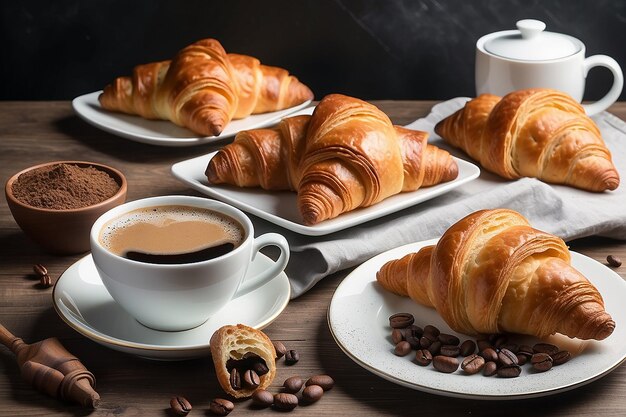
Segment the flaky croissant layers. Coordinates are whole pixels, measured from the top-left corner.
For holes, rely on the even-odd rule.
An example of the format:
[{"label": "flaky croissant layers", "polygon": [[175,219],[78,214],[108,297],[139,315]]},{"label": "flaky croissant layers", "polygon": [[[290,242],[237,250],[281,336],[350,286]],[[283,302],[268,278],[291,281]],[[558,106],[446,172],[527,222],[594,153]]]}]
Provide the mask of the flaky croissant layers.
[{"label": "flaky croissant layers", "polygon": [[558,332],[573,338],[602,340],[609,336],[615,328],[615,322],[605,310],[602,297],[595,287],[581,274],[570,265],[570,254],[563,240],[553,235],[532,228],[524,217],[512,210],[497,209],[479,211],[469,215],[450,227],[435,246],[426,246],[419,251],[387,263],[378,271],[376,279],[386,289],[401,296],[407,296],[421,304],[435,308],[453,330],[470,335],[506,332],[532,335],[541,338]]},{"label": "flaky croissant layers", "polygon": [[396,194],[452,180],[458,176],[458,166],[449,153],[427,143],[427,133],[393,126],[387,115],[373,105],[358,99],[338,94],[331,94],[322,99],[311,116],[297,116],[284,119],[275,129],[256,129],[239,133],[232,144],[225,146],[211,160],[205,172],[210,183],[224,183],[244,187],[261,187],[268,190],[292,190],[297,192],[298,207],[305,224],[312,225],[360,207],[368,207]]},{"label": "flaky croissant layers", "polygon": [[106,87],[99,97],[100,105],[108,110],[137,115],[149,119],[169,120],[202,135],[219,135],[227,124],[233,119],[239,119],[255,114],[285,109],[302,103],[313,98],[311,90],[282,68],[262,65],[257,58],[236,54],[227,54],[221,44],[215,39],[204,39],[182,49],[172,60],[135,66],[132,77],[119,77]]},{"label": "flaky croissant layers", "polygon": [[463,150],[488,170],[506,179],[515,179],[523,177],[534,177],[546,182],[567,185],[594,192],[616,189],[619,185],[619,174],[612,162],[611,155],[603,140],[596,124],[586,115],[582,106],[565,93],[549,89],[528,89],[513,92],[503,97],[488,94],[484,94],[467,102],[463,108],[438,123],[434,129],[446,142]]}]

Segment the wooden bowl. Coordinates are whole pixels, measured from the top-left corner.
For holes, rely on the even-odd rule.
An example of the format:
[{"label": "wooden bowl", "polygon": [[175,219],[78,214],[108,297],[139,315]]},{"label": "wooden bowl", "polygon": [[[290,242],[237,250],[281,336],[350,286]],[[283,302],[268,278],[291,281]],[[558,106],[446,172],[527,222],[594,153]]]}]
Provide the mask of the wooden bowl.
[{"label": "wooden bowl", "polygon": [[[127,182],[123,174],[116,169],[99,163],[80,161],[54,161],[30,167],[15,174],[8,180],[5,186],[6,199],[11,212],[16,222],[27,235],[47,252],[60,255],[76,254],[85,252],[90,250],[90,230],[92,225],[99,216],[110,209],[125,202],[127,191]],[[21,202],[14,196],[12,186],[19,176],[31,170],[58,164],[69,164],[84,167],[91,166],[108,174],[115,180],[120,187],[116,194],[110,198],[96,204],[76,209],[52,209],[35,207]]]}]

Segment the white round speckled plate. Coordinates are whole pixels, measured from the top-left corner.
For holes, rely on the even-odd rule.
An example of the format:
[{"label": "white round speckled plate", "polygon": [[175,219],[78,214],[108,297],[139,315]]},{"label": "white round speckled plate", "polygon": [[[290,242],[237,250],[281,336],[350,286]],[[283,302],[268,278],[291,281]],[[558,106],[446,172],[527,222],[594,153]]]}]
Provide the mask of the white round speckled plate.
[{"label": "white round speckled plate", "polygon": [[[622,308],[626,293],[626,283],[613,271],[594,260],[572,251],[572,265],[593,283],[603,296],[606,309],[616,322],[616,329],[610,337],[601,342],[573,340],[562,336],[554,336],[546,340],[574,353],[573,358],[567,363],[543,373],[534,372],[529,365],[523,366],[521,377],[509,379],[494,377],[485,377],[481,374],[469,376],[459,370],[452,374],[439,373],[432,366],[422,367],[412,362],[414,355],[403,357],[395,356],[390,338],[391,329],[388,323],[388,316],[398,312],[411,312],[416,318],[416,325],[434,324],[443,332],[458,335],[462,341],[468,337],[452,331],[434,309],[422,306],[407,298],[397,296],[385,290],[376,282],[375,275],[382,265],[390,260],[399,258],[422,247],[437,242],[432,240],[407,245],[385,252],[364,263],[347,276],[335,291],[328,312],[329,327],[340,348],[359,365],[375,374],[395,383],[415,389],[441,395],[464,398],[502,400],[545,396],[568,390],[592,382],[613,370],[626,359],[626,309]],[[522,341],[531,345],[539,341],[530,338]]]}]

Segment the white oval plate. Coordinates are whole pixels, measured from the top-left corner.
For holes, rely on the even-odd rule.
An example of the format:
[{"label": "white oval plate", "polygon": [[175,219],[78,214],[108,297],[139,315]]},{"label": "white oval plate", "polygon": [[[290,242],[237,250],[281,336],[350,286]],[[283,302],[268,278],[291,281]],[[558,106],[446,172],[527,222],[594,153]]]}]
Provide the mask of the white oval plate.
[{"label": "white oval plate", "polygon": [[[485,377],[481,374],[468,376],[459,370],[452,374],[439,373],[432,366],[422,367],[412,362],[414,355],[399,357],[393,353],[388,316],[398,312],[410,312],[415,316],[417,325],[433,324],[443,332],[458,335],[462,341],[468,337],[452,331],[434,309],[422,306],[407,298],[395,295],[383,289],[376,281],[375,274],[385,262],[419,250],[423,246],[436,243],[436,239],[402,246],[383,253],[364,263],[347,276],[335,291],[328,312],[328,321],[331,332],[340,348],[359,365],[385,379],[403,386],[439,395],[475,399],[504,400],[544,396],[566,391],[591,382],[612,371],[626,359],[626,311],[623,307],[623,301],[626,297],[626,284],[619,275],[592,259],[575,252],[571,252],[573,266],[590,280],[602,294],[606,309],[616,322],[616,328],[612,335],[603,341],[578,341],[561,336],[553,337],[546,340],[574,353],[574,357],[567,363],[543,373],[533,372],[529,365],[525,365],[519,378]],[[524,343],[534,343],[538,340],[527,339]]]},{"label": "white oval plate", "polygon": [[74,98],[72,102],[73,109],[82,119],[94,126],[113,134],[138,142],[154,145],[172,147],[184,147],[210,143],[234,137],[240,131],[268,126],[288,115],[309,105],[311,100],[290,108],[274,112],[252,115],[242,119],[230,121],[219,136],[200,137],[192,131],[174,124],[168,121],[150,120],[137,116],[114,112],[103,109],[98,100],[101,90]]},{"label": "white oval plate", "polygon": [[[53,306],[61,318],[71,327],[82,335],[112,349],[150,359],[169,360],[181,360],[210,355],[209,339],[216,329],[224,325],[242,323],[260,330],[275,320],[288,304],[290,296],[290,285],[287,276],[283,273],[259,288],[233,300],[203,324],[193,329],[177,332],[164,332],[145,327],[134,319],[113,300],[104,286],[97,272],[91,255],[87,255],[68,268],[56,282],[53,292]],[[257,274],[271,265],[273,261],[265,255],[259,253],[248,269],[248,276]]]}]

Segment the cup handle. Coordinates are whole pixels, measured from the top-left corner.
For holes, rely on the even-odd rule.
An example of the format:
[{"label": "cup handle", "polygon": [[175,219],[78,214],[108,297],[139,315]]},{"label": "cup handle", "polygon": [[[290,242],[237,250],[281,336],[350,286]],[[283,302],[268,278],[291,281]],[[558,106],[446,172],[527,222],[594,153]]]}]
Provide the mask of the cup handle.
[{"label": "cup handle", "polygon": [[241,283],[233,298],[244,295],[258,288],[277,276],[283,271],[287,264],[289,259],[290,253],[288,242],[282,235],[275,233],[267,233],[254,239],[252,253],[252,261],[263,247],[274,245],[278,247],[281,253],[277,260],[269,267],[260,273],[253,277],[247,278]]},{"label": "cup handle", "polygon": [[604,55],[595,55],[585,59],[583,63],[583,74],[585,79],[590,69],[596,66],[600,66],[608,68],[612,72],[614,80],[612,86],[609,91],[603,98],[596,102],[591,104],[583,104],[586,113],[590,116],[597,114],[606,109],[618,99],[622,91],[624,81],[622,71],[618,63],[611,57]]}]

